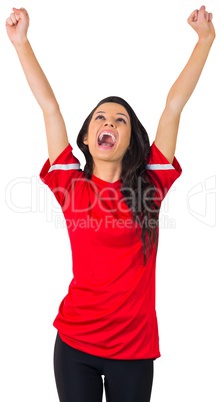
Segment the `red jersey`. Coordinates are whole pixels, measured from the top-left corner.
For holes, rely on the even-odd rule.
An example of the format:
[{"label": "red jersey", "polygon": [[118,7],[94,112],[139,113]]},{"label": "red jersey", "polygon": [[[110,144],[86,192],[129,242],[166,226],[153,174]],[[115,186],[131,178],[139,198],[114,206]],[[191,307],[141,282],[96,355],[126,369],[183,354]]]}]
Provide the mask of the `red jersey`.
[{"label": "red jersey", "polygon": [[[121,179],[112,183],[104,181],[93,175],[91,180],[86,179],[78,161],[72,154],[72,148],[70,143],[52,164],[47,160],[41,171],[40,176],[53,192],[61,206],[66,222],[71,244],[73,264],[73,278],[69,286],[68,293],[61,302],[58,313],[54,321],[54,325],[57,329],[62,340],[72,347],[95,356],[114,359],[141,359],[156,358],[160,356],[157,319],[155,307],[155,273],[157,245],[153,248],[144,266],[142,242],[136,224],[132,219],[132,213],[124,201],[121,191],[122,184]],[[173,183],[181,173],[181,168],[175,157],[172,166],[153,142],[147,164],[147,173],[151,178],[158,191],[158,201],[159,205]]]}]

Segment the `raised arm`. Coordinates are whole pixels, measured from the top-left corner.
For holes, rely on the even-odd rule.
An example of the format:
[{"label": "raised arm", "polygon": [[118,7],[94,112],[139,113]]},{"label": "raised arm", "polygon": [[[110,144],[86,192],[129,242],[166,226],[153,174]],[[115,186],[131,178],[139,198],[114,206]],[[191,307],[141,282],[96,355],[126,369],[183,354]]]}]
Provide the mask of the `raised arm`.
[{"label": "raised arm", "polygon": [[155,143],[160,150],[171,163],[173,162],[181,113],[184,107],[194,90],[196,86],[208,56],[210,49],[215,38],[215,32],[212,20],[212,14],[207,12],[204,5],[199,10],[195,10],[188,19],[189,25],[195,30],[198,35],[198,41],[186,65],[177,79],[169,91],[166,101],[166,105],[160,119],[156,134]]},{"label": "raised arm", "polygon": [[47,137],[48,151],[50,162],[51,164],[68,144],[68,139],[65,125],[59,106],[52,89],[46,77],[39,64],[28,40],[27,34],[29,23],[29,16],[27,12],[24,8],[17,9],[13,7],[13,12],[6,21],[6,27],[7,33],[16,51],[25,75],[30,88],[43,112]]}]

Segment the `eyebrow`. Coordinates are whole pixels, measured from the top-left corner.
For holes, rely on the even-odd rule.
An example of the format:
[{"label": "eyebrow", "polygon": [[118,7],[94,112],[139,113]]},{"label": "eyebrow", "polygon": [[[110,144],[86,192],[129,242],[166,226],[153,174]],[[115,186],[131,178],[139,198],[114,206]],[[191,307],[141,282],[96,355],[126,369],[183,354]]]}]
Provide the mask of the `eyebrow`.
[{"label": "eyebrow", "polygon": [[[128,116],[123,113],[115,113],[118,115],[122,115],[126,117],[128,120]],[[106,113],[105,114],[107,113],[104,111],[99,111],[94,114],[102,113]]]}]

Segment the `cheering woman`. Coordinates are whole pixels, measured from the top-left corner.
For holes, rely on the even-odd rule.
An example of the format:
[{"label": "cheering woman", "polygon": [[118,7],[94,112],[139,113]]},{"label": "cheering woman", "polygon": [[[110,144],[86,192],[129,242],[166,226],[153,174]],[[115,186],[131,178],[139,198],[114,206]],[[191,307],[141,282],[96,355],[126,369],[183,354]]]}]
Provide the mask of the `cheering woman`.
[{"label": "cheering woman", "polygon": [[131,107],[123,98],[110,96],[100,101],[85,120],[77,138],[77,144],[84,154],[86,161],[84,170],[80,169],[79,162],[73,154],[62,115],[56,98],[37,60],[27,37],[30,16],[24,8],[14,9],[6,23],[7,33],[16,51],[31,90],[42,110],[45,124],[48,148],[48,159],[41,170],[40,177],[54,194],[63,212],[69,234],[73,260],[73,277],[66,295],[60,305],[54,324],[57,331],[54,354],[55,378],[60,402],[101,402],[103,393],[103,376],[107,402],[150,402],[153,378],[153,362],[160,356],[157,320],[155,309],[155,268],[158,239],[160,206],[170,187],[181,174],[181,168],[174,155],[181,112],[194,90],[202,71],[215,37],[211,14],[203,6],[198,10],[192,11],[187,23],[197,32],[198,40],[186,65],[168,93],[164,110],[160,118],[154,142],[150,145],[147,132]]}]

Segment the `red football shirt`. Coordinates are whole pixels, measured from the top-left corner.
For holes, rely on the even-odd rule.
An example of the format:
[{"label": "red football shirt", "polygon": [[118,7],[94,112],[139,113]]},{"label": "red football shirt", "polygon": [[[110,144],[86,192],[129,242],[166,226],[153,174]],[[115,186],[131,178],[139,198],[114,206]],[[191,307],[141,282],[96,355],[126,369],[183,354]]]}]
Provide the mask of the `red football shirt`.
[{"label": "red football shirt", "polygon": [[[72,154],[72,148],[69,144],[51,166],[48,159],[43,167],[40,176],[53,192],[61,206],[66,222],[71,244],[73,263],[73,278],[69,286],[68,294],[64,298],[60,305],[54,324],[64,342],[77,349],[96,356],[114,359],[141,359],[156,358],[160,357],[158,330],[155,306],[155,285],[156,247],[154,247],[144,266],[142,243],[137,226],[132,220],[132,213],[123,200],[123,196],[120,190],[122,185],[120,180],[113,183],[106,182],[93,175],[90,181],[86,179],[78,161]],[[172,166],[153,142],[147,165],[147,172],[158,189],[158,203],[160,204],[170,187],[181,173],[181,168],[175,157]]]}]

